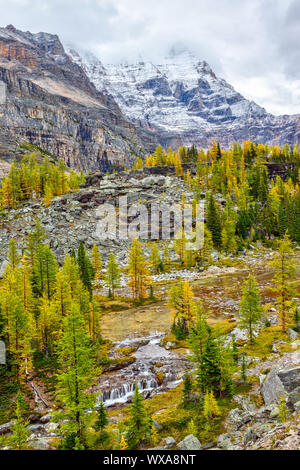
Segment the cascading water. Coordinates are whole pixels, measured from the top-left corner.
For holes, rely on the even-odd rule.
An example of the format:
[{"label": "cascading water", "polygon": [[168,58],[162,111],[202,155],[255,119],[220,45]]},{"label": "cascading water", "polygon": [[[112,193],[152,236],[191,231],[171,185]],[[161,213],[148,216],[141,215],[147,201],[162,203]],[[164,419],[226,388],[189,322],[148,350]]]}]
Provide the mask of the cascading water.
[{"label": "cascading water", "polygon": [[[140,344],[134,354],[136,361],[123,369],[106,374],[101,377],[99,385],[101,392],[98,396],[98,403],[102,401],[105,407],[126,403],[133,395],[136,383],[140,392],[150,392],[160,387],[156,374],[159,370],[164,376],[164,387],[171,388],[175,383],[179,383],[184,372],[183,361],[177,356],[160,345],[163,334],[156,334],[146,338],[139,338],[129,339],[116,344],[116,351],[118,347],[124,348],[136,343]],[[178,372],[181,371],[180,378],[178,381]]]},{"label": "cascading water", "polygon": [[[105,406],[111,406],[118,403],[126,403],[131,396],[133,396],[135,385],[135,383],[123,383],[120,387],[109,390],[104,391],[102,395],[98,398],[103,402]],[[138,381],[136,382],[138,387],[139,391],[150,391],[159,386],[158,385],[157,381],[153,378],[150,379],[142,382]]]}]

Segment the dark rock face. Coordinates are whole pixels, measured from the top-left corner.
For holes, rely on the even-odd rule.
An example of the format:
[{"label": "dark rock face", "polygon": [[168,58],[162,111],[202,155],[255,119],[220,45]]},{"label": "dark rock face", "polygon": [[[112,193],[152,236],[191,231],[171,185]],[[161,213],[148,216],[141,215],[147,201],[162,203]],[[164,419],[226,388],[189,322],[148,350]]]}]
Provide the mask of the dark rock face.
[{"label": "dark rock face", "polygon": [[277,175],[281,177],[281,179],[286,180],[291,172],[293,171],[294,165],[293,163],[268,163],[267,166],[269,178],[275,180]]},{"label": "dark rock face", "polygon": [[154,94],[155,95],[171,96],[172,92],[169,86],[168,82],[165,77],[155,77],[157,78],[150,79],[143,83],[139,88],[152,89]]},{"label": "dark rock face", "polygon": [[300,400],[300,367],[296,367],[289,370],[285,370],[281,372],[278,373],[278,376],[284,388],[288,394],[289,398],[288,402],[292,405],[293,405]]},{"label": "dark rock face", "polygon": [[262,387],[262,393],[266,404],[269,405],[269,404],[279,402],[282,396],[285,397],[287,404],[292,408],[300,399],[300,366],[276,370],[275,368],[269,373]]},{"label": "dark rock face", "polygon": [[12,421],[8,422],[2,425],[0,425],[0,435],[6,434],[10,432],[12,427],[14,423],[15,422]]},{"label": "dark rock face", "polygon": [[[66,54],[58,36],[45,33],[34,34],[17,30],[11,25],[6,28],[0,28],[0,82],[1,86],[0,115],[0,158],[9,161],[21,154],[20,147],[25,143],[29,143],[53,156],[63,158],[69,166],[86,170],[97,170],[106,171],[114,167],[130,164],[145,145],[133,124],[125,119],[113,98],[98,91],[90,81],[83,69]],[[146,133],[142,133],[145,141],[150,140]]]},{"label": "dark rock face", "polygon": [[[166,166],[156,166],[154,167],[145,167],[141,170],[135,170],[131,172],[131,176],[133,176],[138,179],[141,179],[145,177],[150,175],[175,176],[176,171],[174,167]],[[280,176],[282,180],[286,180],[290,172],[293,168],[293,163],[267,163],[266,165],[268,172],[269,178],[276,179],[276,176]],[[103,172],[96,172],[91,174],[86,177],[86,182],[85,187],[88,187],[98,185],[103,178],[105,171],[104,169]],[[182,164],[183,172],[186,173],[188,169],[192,177],[196,175],[196,166],[193,164]],[[126,173],[124,173],[124,177],[126,178]],[[121,175],[120,171],[119,173],[120,177]]]},{"label": "dark rock face", "polygon": [[[1,62],[6,61],[11,63],[9,68],[25,74],[27,72],[30,78],[42,77],[45,72],[52,74],[58,79],[68,81],[82,90],[84,90],[102,102],[106,101],[90,82],[88,78],[80,67],[72,61],[70,57],[66,54],[58,36],[45,33],[40,33],[34,34],[17,30],[12,26],[0,29],[0,54]],[[21,68],[21,64],[26,67]],[[26,69],[30,66],[31,70]]]}]

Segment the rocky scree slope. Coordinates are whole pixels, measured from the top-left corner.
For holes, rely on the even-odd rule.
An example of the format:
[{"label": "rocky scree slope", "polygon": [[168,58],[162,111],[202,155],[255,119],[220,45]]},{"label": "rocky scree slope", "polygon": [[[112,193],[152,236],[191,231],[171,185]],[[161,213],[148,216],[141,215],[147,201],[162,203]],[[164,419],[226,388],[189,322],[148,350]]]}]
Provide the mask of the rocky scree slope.
[{"label": "rocky scree slope", "polygon": [[201,61],[185,49],[173,49],[167,57],[158,63],[154,63],[141,60],[135,63],[103,64],[90,53],[76,51],[72,46],[67,49],[74,61],[83,68],[98,90],[112,95],[128,119],[146,129],[151,129],[157,134],[159,142],[166,148],[171,145],[175,148],[181,145],[193,145],[208,147],[214,139],[227,147],[231,142],[249,139],[258,142],[274,144],[300,144],[300,115],[292,116],[274,116],[252,101],[246,99],[224,80],[218,77],[205,61]]},{"label": "rocky scree slope", "polygon": [[[299,430],[300,420],[300,336],[291,329],[290,345],[294,352],[286,353],[279,357],[275,354],[271,355],[266,361],[262,361],[258,358],[247,358],[249,362],[253,360],[254,364],[247,370],[247,375],[255,375],[259,377],[260,385],[259,390],[265,405],[259,407],[254,399],[257,393],[254,392],[248,396],[235,396],[234,398],[237,403],[237,408],[232,409],[227,416],[225,424],[227,432],[217,437],[217,447],[226,450],[268,450],[300,450],[300,434]],[[286,401],[286,409],[287,418],[284,422],[280,416],[280,409],[279,404],[283,396]]]},{"label": "rocky scree slope", "polygon": [[[129,206],[140,201],[144,204],[163,201],[165,204],[169,205],[181,202],[182,192],[185,191],[187,204],[193,200],[193,193],[187,190],[185,182],[178,177],[158,175],[145,175],[143,171],[138,170],[130,173],[121,172],[107,176],[97,175],[94,179],[94,185],[82,189],[77,193],[70,194],[54,198],[50,206],[46,208],[43,203],[29,202],[15,210],[11,210],[0,219],[0,276],[5,268],[7,251],[10,238],[14,237],[21,247],[28,233],[34,229],[37,216],[44,227],[47,236],[46,240],[49,244],[59,262],[63,262],[65,255],[71,252],[73,247],[77,251],[80,240],[84,241],[87,248],[91,249],[94,243],[98,245],[104,260],[110,252],[114,252],[122,265],[126,260],[131,240],[108,239],[100,240],[96,233],[96,229],[99,219],[97,209],[106,203],[117,205],[120,196],[127,196]],[[144,233],[147,239],[148,234]]]},{"label": "rocky scree slope", "polygon": [[[105,260],[110,252],[114,252],[122,266],[126,263],[130,240],[109,239],[101,240],[96,233],[96,229],[99,219],[97,212],[100,207],[107,203],[112,204],[117,208],[120,197],[127,196],[128,206],[137,203],[145,204],[149,210],[149,203],[162,203],[168,207],[174,204],[181,203],[184,191],[187,203],[191,203],[195,194],[188,189],[185,181],[175,175],[174,167],[151,167],[129,172],[121,171],[106,176],[101,172],[96,172],[87,176],[86,182],[77,193],[73,193],[54,198],[48,208],[40,201],[30,201],[15,209],[11,209],[0,217],[0,277],[5,268],[8,246],[10,238],[14,237],[21,247],[27,234],[32,231],[38,217],[46,232],[46,239],[59,262],[63,262],[65,255],[72,252],[73,247],[76,251],[80,241],[83,241],[90,250],[95,242],[98,246]],[[288,164],[268,164],[269,178],[275,178],[279,174],[284,180],[287,174]],[[194,165],[183,164],[184,173],[188,169],[193,177],[196,170]],[[7,163],[0,160],[0,175],[7,170]],[[226,201],[220,193],[215,196],[220,204],[225,205]],[[149,234],[145,231],[145,240],[150,239]],[[200,197],[205,198],[204,190]],[[133,221],[132,216],[127,222]]]},{"label": "rocky scree slope", "polygon": [[46,154],[62,158],[70,166],[87,170],[101,169],[105,171],[112,166],[120,166],[130,164],[148,140],[145,132],[143,142],[134,125],[126,120],[112,97],[96,90],[95,86],[91,83],[84,70],[67,55],[57,35],[43,33],[21,32],[10,25],[0,30],[0,158],[10,161],[21,151],[20,147],[28,142],[37,148],[43,149]]}]

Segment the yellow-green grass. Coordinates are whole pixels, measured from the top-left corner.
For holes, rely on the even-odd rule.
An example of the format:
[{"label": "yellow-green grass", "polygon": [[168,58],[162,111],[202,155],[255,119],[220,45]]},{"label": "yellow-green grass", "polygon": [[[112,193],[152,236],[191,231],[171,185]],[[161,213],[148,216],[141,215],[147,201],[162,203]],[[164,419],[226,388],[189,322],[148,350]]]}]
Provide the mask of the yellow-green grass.
[{"label": "yellow-green grass", "polygon": [[280,341],[287,342],[287,344],[277,345],[276,346],[280,352],[287,352],[291,351],[291,347],[288,342],[289,338],[287,334],[283,332],[280,326],[272,326],[262,330],[259,334],[255,339],[253,344],[248,343],[239,350],[246,353],[250,356],[261,357],[259,358],[266,359],[272,352],[272,347],[275,342]]}]

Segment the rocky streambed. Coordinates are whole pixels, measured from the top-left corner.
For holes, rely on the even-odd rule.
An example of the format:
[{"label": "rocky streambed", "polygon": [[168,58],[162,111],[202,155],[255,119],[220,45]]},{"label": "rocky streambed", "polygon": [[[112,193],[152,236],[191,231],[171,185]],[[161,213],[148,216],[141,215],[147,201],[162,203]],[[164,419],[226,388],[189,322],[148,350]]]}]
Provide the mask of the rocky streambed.
[{"label": "rocky streambed", "polygon": [[[101,375],[95,390],[98,395],[98,401],[102,400],[106,407],[125,404],[130,401],[133,394],[135,382],[146,398],[167,390],[180,382],[186,370],[193,367],[186,357],[188,350],[180,351],[167,349],[172,345],[163,346],[163,338],[170,330],[172,319],[172,314],[166,300],[168,286],[158,286],[160,297],[166,299],[154,304],[137,307],[123,311],[104,314],[101,323],[103,336],[115,342],[114,347],[111,351],[111,358],[118,357],[118,352],[125,348],[135,348],[131,358],[134,362],[125,363],[120,370],[110,370]],[[255,273],[260,285],[263,303],[273,303],[267,318],[273,323],[277,324],[277,310],[274,306],[271,288],[272,271],[266,268],[269,259],[274,255],[270,253],[265,253],[264,260],[256,260],[256,264],[244,265],[244,269],[227,268],[200,274],[198,278],[194,278],[193,287],[195,300],[201,300],[209,314],[208,321],[213,324],[223,319],[230,318],[234,321],[237,317],[243,282],[247,277],[250,270]],[[246,340],[248,335],[237,327],[232,331],[237,339]],[[264,319],[261,324],[261,328],[265,327]]]},{"label": "rocky streambed", "polygon": [[186,370],[191,368],[191,363],[186,359],[175,352],[168,350],[162,346],[162,340],[165,334],[159,333],[147,337],[135,338],[130,338],[116,343],[111,353],[112,358],[119,353],[117,352],[125,348],[134,348],[135,352],[132,355],[135,361],[118,370],[109,370],[100,376],[98,383],[92,391],[98,395],[98,402],[102,401],[106,407],[123,404],[131,401],[136,383],[145,398],[149,398],[155,394],[176,386],[182,379]]}]

